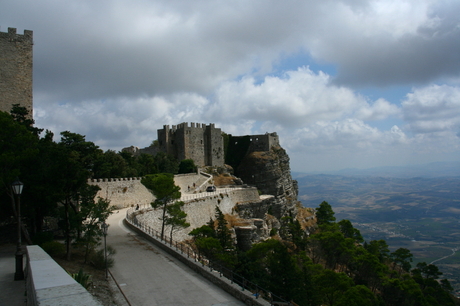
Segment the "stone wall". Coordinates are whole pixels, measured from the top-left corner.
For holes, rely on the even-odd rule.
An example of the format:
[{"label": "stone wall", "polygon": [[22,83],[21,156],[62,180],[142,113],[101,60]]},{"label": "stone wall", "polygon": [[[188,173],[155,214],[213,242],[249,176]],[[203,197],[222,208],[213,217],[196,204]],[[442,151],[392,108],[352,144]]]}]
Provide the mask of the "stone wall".
[{"label": "stone wall", "polygon": [[82,285],[78,283],[60,266],[40,247],[35,244],[30,246],[26,246],[27,254],[26,281],[27,306],[46,305],[50,306],[69,305],[76,305],[99,306],[101,305]]},{"label": "stone wall", "polygon": [[231,141],[236,142],[237,142],[244,137],[249,137],[249,141],[250,141],[247,153],[261,151],[270,151],[270,149],[274,146],[279,146],[279,138],[276,132],[272,132],[274,133],[269,133],[257,135],[235,136],[231,136]]},{"label": "stone wall", "polygon": [[13,104],[18,104],[28,109],[31,118],[33,114],[33,102],[32,98],[33,92],[32,83],[33,61],[33,32],[28,30],[24,30],[24,35],[16,34],[16,28],[8,28],[8,33],[0,32],[0,111],[10,112]]},{"label": "stone wall", "polygon": [[110,200],[110,205],[118,208],[122,208],[134,206],[138,204],[143,206],[148,205],[154,200],[154,197],[140,181],[141,178],[111,178],[107,179],[99,179],[89,180],[87,184],[96,185],[101,188],[95,196]]},{"label": "stone wall", "polygon": [[202,226],[208,222],[210,218],[215,219],[215,210],[216,206],[225,214],[236,214],[237,206],[243,203],[254,202],[258,202],[260,201],[257,189],[255,188],[246,188],[242,189],[228,190],[224,192],[217,191],[212,193],[208,196],[194,200],[187,201],[183,211],[187,213],[187,221],[191,224],[190,229]]}]

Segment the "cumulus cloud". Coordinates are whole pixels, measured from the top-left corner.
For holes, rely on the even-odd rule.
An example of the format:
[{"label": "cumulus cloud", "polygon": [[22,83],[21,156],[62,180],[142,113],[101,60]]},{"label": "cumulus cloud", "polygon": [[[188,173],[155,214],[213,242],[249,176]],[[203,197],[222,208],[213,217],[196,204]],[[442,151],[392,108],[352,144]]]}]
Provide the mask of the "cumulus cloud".
[{"label": "cumulus cloud", "polygon": [[404,114],[404,118],[407,123],[407,128],[414,133],[457,132],[460,130],[460,88],[446,85],[433,85],[422,88],[419,88],[408,94],[406,99],[402,104]]},{"label": "cumulus cloud", "polygon": [[[0,5],[3,32],[9,27],[34,30],[34,112],[37,125],[58,133],[67,130],[85,135],[104,149],[120,149],[129,145],[148,146],[156,137],[156,130],[167,124],[186,122],[215,123],[226,132],[236,135],[277,131],[298,169],[391,164],[458,157],[460,126],[459,86],[460,80],[460,3],[456,1],[408,0],[399,1],[373,0],[277,1],[273,0],[189,1],[140,0],[60,1],[5,0]],[[378,96],[372,99],[359,93],[361,89],[392,86],[414,87],[402,100]],[[287,59],[300,63],[295,67],[273,67]],[[321,68],[324,63],[334,68],[332,72]]]}]

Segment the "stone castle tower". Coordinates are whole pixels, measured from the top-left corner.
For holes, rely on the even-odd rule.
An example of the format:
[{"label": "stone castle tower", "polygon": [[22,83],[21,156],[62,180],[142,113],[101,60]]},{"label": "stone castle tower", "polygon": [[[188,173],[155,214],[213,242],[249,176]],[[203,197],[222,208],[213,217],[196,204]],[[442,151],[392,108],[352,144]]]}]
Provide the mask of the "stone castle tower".
[{"label": "stone castle tower", "polygon": [[221,129],[215,127],[214,123],[208,125],[197,123],[191,123],[191,127],[186,123],[182,123],[178,125],[173,125],[171,129],[168,125],[164,125],[163,129],[158,129],[158,140],[159,150],[176,157],[179,161],[185,159],[193,159],[196,165],[201,166],[223,166],[225,161],[224,154],[223,139]]},{"label": "stone castle tower", "polygon": [[28,109],[30,116],[32,116],[33,106],[33,88],[32,84],[33,60],[33,32],[28,30],[24,30],[24,35],[16,34],[16,28],[8,28],[8,33],[0,32],[0,111],[10,112],[13,104],[18,104]]}]

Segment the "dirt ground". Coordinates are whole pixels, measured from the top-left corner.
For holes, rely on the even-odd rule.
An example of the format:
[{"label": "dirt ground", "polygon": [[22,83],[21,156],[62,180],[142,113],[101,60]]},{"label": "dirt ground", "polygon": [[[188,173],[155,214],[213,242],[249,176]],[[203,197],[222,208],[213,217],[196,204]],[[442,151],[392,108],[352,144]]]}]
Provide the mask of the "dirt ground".
[{"label": "dirt ground", "polygon": [[104,306],[122,306],[129,305],[109,273],[107,280],[106,277],[105,270],[96,269],[93,265],[84,263],[84,257],[81,253],[77,252],[72,254],[72,261],[67,261],[61,257],[53,258],[57,263],[69,273],[78,273],[81,267],[85,273],[91,275],[92,284],[86,289]]}]

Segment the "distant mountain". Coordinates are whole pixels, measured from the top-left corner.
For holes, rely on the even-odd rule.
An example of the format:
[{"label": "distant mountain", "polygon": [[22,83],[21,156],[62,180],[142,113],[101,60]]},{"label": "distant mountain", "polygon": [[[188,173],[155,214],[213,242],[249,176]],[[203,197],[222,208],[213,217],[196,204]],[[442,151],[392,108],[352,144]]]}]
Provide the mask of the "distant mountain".
[{"label": "distant mountain", "polygon": [[460,176],[460,162],[434,162],[429,164],[406,166],[399,166],[379,167],[364,169],[349,168],[337,171],[311,172],[307,173],[295,172],[291,172],[294,179],[314,174],[324,174],[331,175],[352,176],[389,177],[403,178],[424,177],[428,178],[439,177],[451,177]]}]

